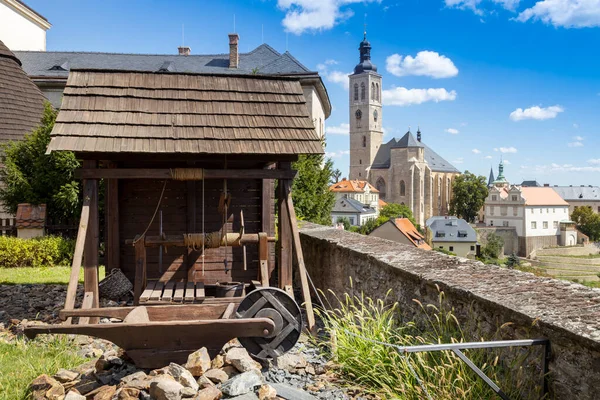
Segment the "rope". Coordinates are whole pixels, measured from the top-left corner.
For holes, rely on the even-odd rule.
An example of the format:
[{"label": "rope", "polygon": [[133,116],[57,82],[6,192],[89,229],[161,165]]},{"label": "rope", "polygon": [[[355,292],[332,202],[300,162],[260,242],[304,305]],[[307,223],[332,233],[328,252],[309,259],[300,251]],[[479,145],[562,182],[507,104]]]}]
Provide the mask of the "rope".
[{"label": "rope", "polygon": [[409,368],[413,376],[416,380],[426,395],[429,400],[433,400],[433,399],[425,387],[423,383],[412,366],[412,365],[406,356],[402,352],[404,351],[403,347],[389,343],[384,342],[368,338],[358,334],[351,332],[346,329],[343,329],[344,332],[350,335],[372,343],[394,348],[398,351],[401,358],[405,361]]},{"label": "rope", "polygon": [[216,248],[220,247],[221,241],[221,236],[219,231],[214,232],[204,233],[195,233],[183,234],[184,241],[184,245],[192,250],[197,251],[200,246],[204,252],[204,248]]},{"label": "rope", "polygon": [[170,170],[171,179],[184,181],[187,180],[204,180],[203,168],[175,168]]},{"label": "rope", "polygon": [[136,239],[134,239],[133,244],[134,246],[139,240],[143,239],[151,226],[159,210],[163,197],[166,187],[168,181],[166,180],[165,180],[156,208],[150,222],[144,231],[141,236],[140,236]]}]

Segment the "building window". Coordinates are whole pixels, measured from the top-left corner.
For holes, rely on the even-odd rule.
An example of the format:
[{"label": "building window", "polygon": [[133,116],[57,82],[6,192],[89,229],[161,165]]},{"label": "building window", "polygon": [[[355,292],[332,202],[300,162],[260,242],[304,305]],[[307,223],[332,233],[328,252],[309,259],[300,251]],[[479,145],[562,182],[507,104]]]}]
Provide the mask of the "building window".
[{"label": "building window", "polygon": [[359,177],[361,177],[361,173],[359,171]]},{"label": "building window", "polygon": [[380,101],[380,96],[379,85],[380,84],[376,83],[376,91],[375,89],[376,95],[376,100],[379,101]]},{"label": "building window", "polygon": [[489,214],[493,216],[494,214],[494,208],[493,206],[489,208],[490,212]]},{"label": "building window", "polygon": [[359,160],[359,164],[362,164],[362,160],[360,158]]},{"label": "building window", "polygon": [[366,136],[363,136],[362,139],[362,146],[365,147],[366,147],[367,143],[367,139]]},{"label": "building window", "polygon": [[517,207],[513,207],[513,216],[517,216],[518,214],[518,209]]},{"label": "building window", "polygon": [[494,226],[494,222],[492,219],[490,222],[490,226]]},{"label": "building window", "polygon": [[516,195],[512,195],[511,199],[513,200],[511,201],[517,201],[518,197]]},{"label": "building window", "polygon": [[453,252],[452,251],[454,250],[453,246],[449,246],[449,251]]},{"label": "building window", "polygon": [[531,210],[531,214],[534,214],[534,210],[533,207]]},{"label": "building window", "polygon": [[441,238],[445,237],[445,232],[443,231],[436,231],[436,237]]},{"label": "building window", "polygon": [[509,222],[507,221],[503,221],[503,225],[504,227],[508,227],[509,226]]},{"label": "building window", "polygon": [[492,195],[492,201],[497,201],[497,196],[496,195]]},{"label": "building window", "polygon": [[473,251],[475,251],[475,246],[470,246],[470,250]]},{"label": "building window", "polygon": [[[556,208],[551,209],[553,210],[553,213],[556,213]],[[599,207],[599,209],[600,209],[600,208]]]},{"label": "building window", "polygon": [[365,100],[366,92],[366,90],[364,82],[362,83],[361,84],[361,100]]},{"label": "building window", "polygon": [[371,99],[374,100],[375,100],[375,85],[372,81],[371,86]]},{"label": "building window", "polygon": [[402,180],[400,183],[400,196],[405,196],[406,194],[405,182]]},{"label": "building window", "polygon": [[443,246],[439,246],[439,249],[443,249]]},{"label": "building window", "polygon": [[537,229],[537,223],[536,221],[532,221],[531,224],[531,229]]},{"label": "building window", "polygon": [[503,216],[507,216],[508,212],[507,211],[507,206],[501,206],[501,215]]},{"label": "building window", "polygon": [[386,185],[385,180],[381,177],[379,177],[376,182],[376,188],[379,192],[379,196],[382,200],[386,198]]},{"label": "building window", "polygon": [[553,221],[553,228],[556,229],[558,228],[558,221]]},{"label": "building window", "polygon": [[548,221],[543,221],[543,229],[548,229]]},{"label": "building window", "polygon": [[550,209],[548,207],[547,209],[547,213],[550,213]]},{"label": "building window", "polygon": [[359,92],[358,85],[356,82],[354,85],[354,100],[357,101],[358,101],[359,97]]}]

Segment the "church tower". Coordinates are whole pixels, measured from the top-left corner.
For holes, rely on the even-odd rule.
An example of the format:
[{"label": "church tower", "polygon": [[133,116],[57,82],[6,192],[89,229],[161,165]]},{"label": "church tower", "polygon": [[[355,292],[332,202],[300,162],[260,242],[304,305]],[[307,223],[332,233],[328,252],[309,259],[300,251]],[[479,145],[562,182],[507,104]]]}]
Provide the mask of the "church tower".
[{"label": "church tower", "polygon": [[377,72],[377,67],[370,60],[371,45],[367,40],[365,31],[364,38],[359,47],[360,55],[360,62],[354,69],[354,73],[349,76],[349,114],[350,157],[349,180],[368,180],[370,168],[383,139],[382,124],[381,83],[382,77]]}]

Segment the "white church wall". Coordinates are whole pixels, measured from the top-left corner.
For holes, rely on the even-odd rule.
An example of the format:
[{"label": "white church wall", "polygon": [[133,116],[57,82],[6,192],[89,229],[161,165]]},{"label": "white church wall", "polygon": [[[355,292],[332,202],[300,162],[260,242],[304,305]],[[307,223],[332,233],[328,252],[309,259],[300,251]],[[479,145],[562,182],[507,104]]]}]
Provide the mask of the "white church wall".
[{"label": "white church wall", "polygon": [[10,49],[14,51],[19,50],[46,51],[46,30],[37,23],[33,19],[40,18],[22,5],[14,1],[5,1],[0,1],[0,40]]}]

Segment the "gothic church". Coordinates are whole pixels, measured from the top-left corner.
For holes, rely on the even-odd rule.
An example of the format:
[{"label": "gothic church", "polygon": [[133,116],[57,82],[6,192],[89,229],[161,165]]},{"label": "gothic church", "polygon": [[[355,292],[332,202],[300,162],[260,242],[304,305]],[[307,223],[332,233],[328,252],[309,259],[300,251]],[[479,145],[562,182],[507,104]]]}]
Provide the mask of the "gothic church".
[{"label": "gothic church", "polygon": [[417,133],[416,140],[410,130],[399,140],[394,138],[384,144],[382,125],[382,77],[377,72],[377,68],[371,61],[370,53],[371,47],[365,36],[360,45],[360,62],[354,69],[354,73],[349,76],[350,82],[349,98],[350,120],[350,163],[349,180],[367,180],[379,190],[380,198],[388,202],[408,205],[412,209],[416,222],[422,226],[429,217],[439,215],[448,215],[452,183],[456,176],[461,173],[457,169],[422,142],[420,129]]}]

